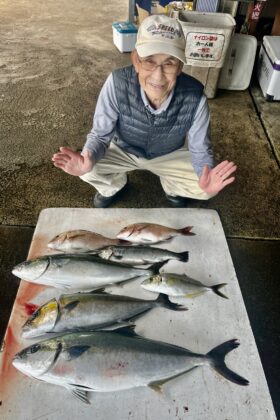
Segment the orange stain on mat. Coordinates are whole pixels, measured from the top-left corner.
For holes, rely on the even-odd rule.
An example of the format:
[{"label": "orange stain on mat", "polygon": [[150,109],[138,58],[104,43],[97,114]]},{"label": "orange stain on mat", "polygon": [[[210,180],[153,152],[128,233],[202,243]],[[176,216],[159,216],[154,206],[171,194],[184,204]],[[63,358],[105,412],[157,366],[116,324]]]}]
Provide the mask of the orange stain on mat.
[{"label": "orange stain on mat", "polygon": [[[31,303],[37,295],[47,287],[45,286],[22,280],[20,284],[13,308],[10,320],[7,328],[2,347],[2,352],[0,362],[0,376],[1,398],[9,397],[12,394],[15,382],[21,374],[12,364],[13,359],[16,353],[31,344],[21,339],[21,329],[27,317],[35,311],[38,307],[38,305]],[[28,256],[28,260],[37,258],[44,255],[49,255],[53,253],[48,249],[47,244],[50,239],[47,235],[36,234],[34,237],[31,244]]]},{"label": "orange stain on mat", "polygon": [[28,255],[28,259],[34,259],[44,255],[50,255],[54,253],[54,251],[47,247],[48,242],[53,238],[51,238],[46,235],[38,234],[34,236],[34,237],[31,244],[30,251]]},{"label": "orange stain on mat", "polygon": [[15,382],[20,374],[18,370],[13,367],[12,362],[13,358],[17,352],[30,344],[22,341],[21,335],[21,329],[27,317],[26,310],[29,304],[31,308],[37,306],[30,303],[38,294],[40,292],[45,289],[45,286],[38,285],[28,282],[22,281],[20,285],[13,309],[12,315],[5,334],[3,345],[3,351],[1,357],[0,371],[1,385],[1,394],[8,396],[12,390]]},{"label": "orange stain on mat", "polygon": [[12,362],[14,356],[20,349],[19,344],[15,337],[13,329],[10,325],[7,328],[3,344],[3,351],[1,368],[0,372],[1,382],[1,390],[2,398],[7,394],[11,388],[13,383],[16,379],[18,373],[16,369],[13,367]]}]

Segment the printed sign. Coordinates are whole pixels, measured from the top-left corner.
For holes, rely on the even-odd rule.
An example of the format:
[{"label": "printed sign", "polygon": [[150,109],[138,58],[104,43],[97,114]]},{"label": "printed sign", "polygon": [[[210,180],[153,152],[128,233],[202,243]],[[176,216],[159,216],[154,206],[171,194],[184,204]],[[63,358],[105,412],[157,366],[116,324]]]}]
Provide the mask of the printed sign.
[{"label": "printed sign", "polygon": [[195,32],[188,32],[186,38],[186,59],[209,61],[219,61],[221,58],[225,41],[225,36],[222,34],[211,33]]}]

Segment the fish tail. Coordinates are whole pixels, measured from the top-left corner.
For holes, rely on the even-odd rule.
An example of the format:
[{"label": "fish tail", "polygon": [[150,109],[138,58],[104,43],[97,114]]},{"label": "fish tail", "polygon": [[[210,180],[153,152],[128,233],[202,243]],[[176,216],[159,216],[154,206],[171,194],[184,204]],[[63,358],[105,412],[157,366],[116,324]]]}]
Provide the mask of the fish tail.
[{"label": "fish tail", "polygon": [[196,235],[195,233],[191,232],[191,231],[193,227],[194,226],[186,226],[186,227],[179,229],[179,232],[183,235],[192,235],[190,236]]},{"label": "fish tail", "polygon": [[226,283],[221,283],[223,284],[219,284],[212,286],[212,288],[213,292],[222,297],[226,299],[228,299],[228,297],[219,290],[221,288],[227,285]]},{"label": "fish tail", "polygon": [[226,365],[224,360],[227,353],[238,347],[240,343],[237,339],[233,339],[223,343],[215,348],[208,352],[206,356],[210,358],[212,367],[220,374],[225,378],[232,382],[242,386],[249,385],[249,381],[236,373],[230,370]]},{"label": "fish tail", "polygon": [[159,273],[159,271],[163,265],[165,265],[168,261],[168,259],[166,260],[152,264],[148,269],[152,272],[153,276],[154,275]]},{"label": "fish tail", "polygon": [[184,306],[179,304],[174,303],[170,301],[168,296],[164,294],[161,293],[156,300],[156,301],[164,307],[171,310],[178,311],[185,311],[189,309]]},{"label": "fish tail", "polygon": [[183,262],[188,262],[189,258],[189,253],[190,252],[187,251],[179,253],[179,258],[180,256],[179,260]]}]

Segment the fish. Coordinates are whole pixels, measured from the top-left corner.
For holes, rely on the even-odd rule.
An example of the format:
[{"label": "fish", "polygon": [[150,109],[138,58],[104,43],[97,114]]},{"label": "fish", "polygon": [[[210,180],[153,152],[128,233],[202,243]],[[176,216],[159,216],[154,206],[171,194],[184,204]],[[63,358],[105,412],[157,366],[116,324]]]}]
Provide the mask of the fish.
[{"label": "fish", "polygon": [[157,263],[147,268],[137,268],[120,263],[116,263],[104,260],[95,255],[94,254],[61,254],[45,255],[35,259],[25,261],[15,266],[12,271],[14,275],[27,281],[66,290],[92,290],[100,288],[110,284],[114,284],[138,278],[146,278],[157,273],[164,263]]},{"label": "fish", "polygon": [[34,338],[49,333],[57,333],[71,331],[99,329],[109,325],[120,323],[140,315],[156,307],[163,307],[172,310],[178,311],[187,310],[184,306],[172,303],[166,295],[160,294],[156,300],[147,300],[119,295],[114,295],[106,293],[102,290],[94,293],[83,293],[67,294],[61,295],[58,299],[54,298],[39,307],[28,319],[22,327],[22,338]]},{"label": "fish", "polygon": [[121,262],[125,264],[134,265],[141,265],[150,264],[158,262],[166,262],[171,259],[180,261],[187,262],[189,257],[189,251],[181,252],[175,252],[159,248],[140,245],[138,246],[110,246],[102,248],[95,253],[101,258],[108,260],[117,262]]},{"label": "fish", "polygon": [[208,292],[213,292],[218,295],[224,298],[228,299],[228,297],[219,290],[226,285],[226,283],[222,283],[211,286],[207,286],[201,283],[201,282],[190,277],[185,274],[167,273],[161,273],[144,280],[141,284],[144,289],[157,293],[163,293],[169,296],[176,297],[185,297],[189,298],[198,296]]},{"label": "fish", "polygon": [[191,232],[193,226],[187,226],[183,228],[178,229],[172,228],[158,224],[144,223],[135,223],[137,224],[132,224],[125,227],[117,234],[117,239],[128,240],[133,243],[139,243],[152,244],[168,240],[176,236],[181,235],[195,235],[195,233]]},{"label": "fish", "polygon": [[108,331],[67,333],[50,339],[43,340],[25,348],[15,355],[12,362],[13,366],[24,374],[48,383],[64,387],[76,397],[85,403],[90,404],[89,392],[114,392],[143,386],[147,386],[156,391],[162,392],[164,383],[203,365],[210,366],[223,377],[236,384],[244,386],[248,385],[249,381],[227,367],[224,360],[228,353],[239,346],[239,341],[235,339],[223,343],[214,348],[206,354],[200,354],[172,344],[145,338],[136,334],[133,329],[125,327],[118,330]]},{"label": "fish", "polygon": [[71,253],[81,253],[93,251],[100,248],[111,245],[117,245],[124,244],[126,241],[114,238],[108,238],[100,234],[91,231],[83,230],[72,230],[64,232],[57,235],[53,238],[47,244],[48,248],[64,252]]}]

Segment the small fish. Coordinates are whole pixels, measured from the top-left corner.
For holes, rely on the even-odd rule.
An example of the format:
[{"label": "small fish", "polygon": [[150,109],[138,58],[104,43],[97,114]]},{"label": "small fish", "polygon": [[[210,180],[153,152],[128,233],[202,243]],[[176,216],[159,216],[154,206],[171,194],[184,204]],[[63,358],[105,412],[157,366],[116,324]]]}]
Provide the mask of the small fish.
[{"label": "small fish", "polygon": [[124,244],[125,241],[118,239],[108,238],[100,234],[91,231],[83,230],[72,230],[70,231],[63,232],[57,235],[48,243],[48,247],[52,249],[64,252],[83,253],[93,251],[102,247],[113,245],[117,245]]},{"label": "small fish", "polygon": [[196,280],[184,274],[166,273],[162,273],[153,276],[143,281],[141,284],[142,287],[147,290],[158,293],[163,293],[169,296],[176,297],[195,297],[203,294],[209,292],[213,292],[218,295],[224,298],[229,299],[219,290],[227,284],[223,283],[212,286],[207,286]]},{"label": "small fish", "polygon": [[157,263],[147,268],[138,268],[119,263],[110,262],[90,254],[54,254],[40,257],[36,259],[25,261],[15,266],[12,272],[14,275],[23,279],[37,284],[41,284],[67,290],[93,290],[110,284],[114,284],[138,278],[146,278],[158,273],[159,270],[164,263]]},{"label": "small fish", "polygon": [[164,226],[159,224],[141,223],[137,223],[125,227],[117,234],[117,238],[125,240],[128,240],[133,243],[146,243],[153,244],[158,242],[165,241],[179,235],[196,235],[191,232],[193,226],[187,226],[183,228],[177,229]]},{"label": "small fish", "polygon": [[188,251],[178,253],[160,248],[150,247],[140,245],[138,246],[108,246],[96,251],[97,255],[102,258],[108,260],[116,262],[121,262],[125,264],[134,265],[141,265],[150,264],[158,262],[162,262],[170,260],[176,260],[184,262],[188,262],[189,255]]},{"label": "small fish", "polygon": [[129,389],[142,386],[147,386],[156,391],[162,391],[163,384],[174,378],[187,373],[197,367],[205,365],[211,367],[226,379],[236,384],[244,386],[250,384],[247,380],[231,370],[226,365],[224,359],[228,353],[239,346],[239,342],[235,339],[223,343],[214,348],[206,354],[194,353],[188,349],[171,344],[144,338],[136,334],[128,328],[111,331],[69,333],[35,343],[16,354],[13,360],[13,366],[26,375],[54,385],[63,386],[83,402],[89,404],[88,392],[111,392]]},{"label": "small fish", "polygon": [[159,295],[156,300],[147,300],[118,295],[113,295],[99,291],[94,293],[79,293],[62,295],[57,299],[54,298],[41,306],[28,318],[22,329],[22,334],[23,338],[31,338],[43,335],[47,333],[56,333],[83,330],[92,330],[125,321],[142,314],[156,307],[163,307],[172,310],[178,311],[187,310],[184,306],[172,303],[166,295]]}]

